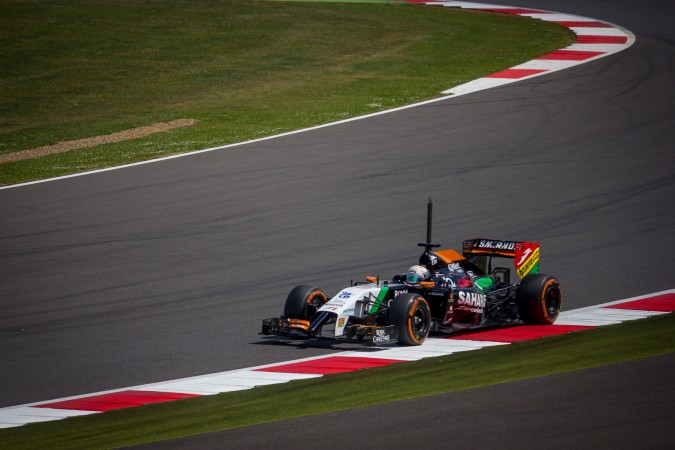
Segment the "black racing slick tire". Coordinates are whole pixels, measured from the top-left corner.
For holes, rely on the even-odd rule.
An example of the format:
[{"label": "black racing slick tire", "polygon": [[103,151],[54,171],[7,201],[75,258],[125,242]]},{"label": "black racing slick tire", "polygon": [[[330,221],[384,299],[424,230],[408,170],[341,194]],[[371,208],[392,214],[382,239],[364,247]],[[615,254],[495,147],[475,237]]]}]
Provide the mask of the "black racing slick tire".
[{"label": "black racing slick tire", "polygon": [[554,323],[560,313],[562,302],[562,293],[560,285],[557,279],[552,276],[545,274],[530,274],[523,278],[516,292],[516,304],[519,316],[526,324],[543,325],[548,325]]},{"label": "black racing slick tire", "polygon": [[398,341],[399,345],[412,346],[423,344],[429,333],[431,328],[431,313],[427,301],[421,296],[417,294],[401,294],[393,299],[388,310],[388,325],[395,325],[398,332]]},{"label": "black racing slick tire", "polygon": [[307,285],[299,285],[292,290],[287,297],[284,309],[284,316],[288,318],[306,320],[311,322],[317,310],[327,301],[326,296],[322,291],[317,288]]}]

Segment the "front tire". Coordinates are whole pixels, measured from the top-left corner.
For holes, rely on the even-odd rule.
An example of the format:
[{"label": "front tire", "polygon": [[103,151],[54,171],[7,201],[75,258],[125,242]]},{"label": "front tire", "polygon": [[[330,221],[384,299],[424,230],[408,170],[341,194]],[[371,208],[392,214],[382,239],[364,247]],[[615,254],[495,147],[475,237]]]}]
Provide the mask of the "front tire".
[{"label": "front tire", "polygon": [[284,309],[284,316],[291,319],[307,320],[311,322],[316,312],[327,300],[326,296],[320,289],[307,285],[299,285],[292,290],[287,297]]},{"label": "front tire", "polygon": [[400,345],[413,346],[422,344],[429,334],[431,326],[431,313],[427,301],[421,296],[417,294],[402,294],[393,299],[388,312],[388,325],[395,325],[398,331],[398,342]]},{"label": "front tire", "polygon": [[562,294],[560,285],[557,279],[552,276],[545,274],[530,274],[523,278],[516,292],[516,304],[519,316],[526,324],[549,325],[554,323],[560,312],[562,301]]}]

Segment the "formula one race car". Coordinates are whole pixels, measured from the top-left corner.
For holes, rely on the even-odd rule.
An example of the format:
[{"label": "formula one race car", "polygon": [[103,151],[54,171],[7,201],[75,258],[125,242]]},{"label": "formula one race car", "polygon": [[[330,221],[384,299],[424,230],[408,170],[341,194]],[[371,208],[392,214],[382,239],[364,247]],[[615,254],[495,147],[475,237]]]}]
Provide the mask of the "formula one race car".
[{"label": "formula one race car", "polygon": [[[396,342],[402,345],[420,345],[431,332],[447,333],[490,326],[522,323],[531,324],[552,324],[560,312],[562,297],[559,282],[552,276],[539,273],[539,242],[522,242],[482,239],[464,240],[462,254],[452,250],[433,250],[439,245],[431,243],[431,202],[428,203],[427,243],[421,244],[425,249],[417,264],[411,267],[407,274],[400,274],[385,282],[371,276],[342,290],[330,299],[319,289],[306,285],[297,286],[288,295],[282,316],[263,320],[261,333],[301,338],[327,338],[376,344]],[[501,260],[512,261],[518,280],[511,282],[511,268],[498,265]]]}]

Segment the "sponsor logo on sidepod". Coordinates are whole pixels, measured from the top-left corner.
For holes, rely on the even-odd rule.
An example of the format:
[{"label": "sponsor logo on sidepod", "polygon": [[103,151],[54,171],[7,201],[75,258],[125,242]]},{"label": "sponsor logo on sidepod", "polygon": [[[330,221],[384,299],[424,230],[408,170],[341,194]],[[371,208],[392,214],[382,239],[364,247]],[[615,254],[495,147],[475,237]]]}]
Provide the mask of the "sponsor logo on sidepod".
[{"label": "sponsor logo on sidepod", "polygon": [[477,308],[484,308],[486,303],[486,296],[483,294],[467,291],[459,291],[457,305],[461,306],[465,306]]}]

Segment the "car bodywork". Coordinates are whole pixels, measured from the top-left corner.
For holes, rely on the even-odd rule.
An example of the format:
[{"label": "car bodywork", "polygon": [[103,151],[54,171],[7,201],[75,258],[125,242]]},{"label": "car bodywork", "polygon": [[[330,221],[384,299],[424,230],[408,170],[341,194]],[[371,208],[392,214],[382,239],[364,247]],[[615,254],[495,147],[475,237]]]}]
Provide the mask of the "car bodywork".
[{"label": "car bodywork", "polygon": [[[483,239],[471,239],[463,242],[462,254],[452,249],[435,250],[436,244],[424,243],[425,249],[418,263],[430,270],[431,278],[413,284],[404,273],[384,281],[371,277],[343,289],[330,299],[319,289],[304,285],[297,286],[287,298],[284,315],[263,320],[262,333],[299,338],[327,338],[376,344],[395,342],[404,345],[420,345],[430,333],[449,333],[482,327],[520,323],[551,324],[559,314],[562,299],[560,285],[554,277],[539,273],[539,242],[525,242]],[[502,264],[504,260],[511,261],[509,266]],[[430,241],[430,226],[428,225],[428,241]]]}]

